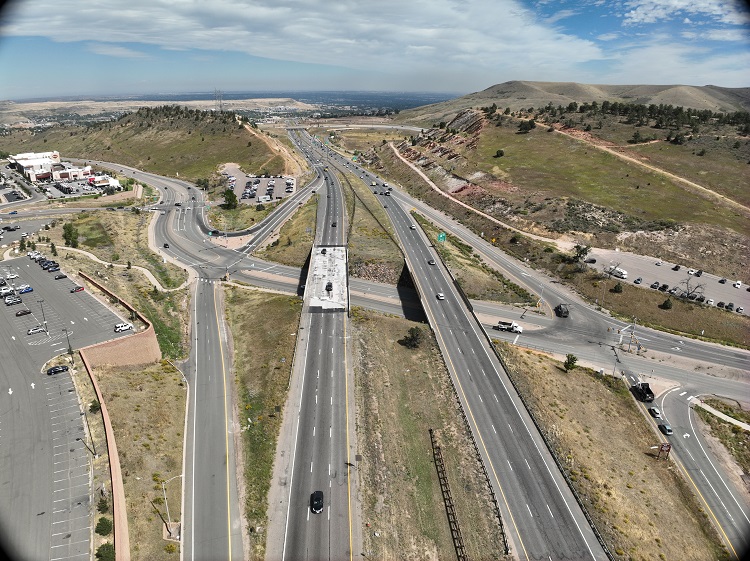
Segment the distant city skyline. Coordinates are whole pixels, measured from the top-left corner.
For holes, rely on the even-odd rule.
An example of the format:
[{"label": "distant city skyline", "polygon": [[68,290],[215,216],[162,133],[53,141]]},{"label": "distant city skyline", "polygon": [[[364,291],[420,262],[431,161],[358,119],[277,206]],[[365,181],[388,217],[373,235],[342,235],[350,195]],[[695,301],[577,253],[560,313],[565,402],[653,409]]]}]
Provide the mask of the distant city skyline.
[{"label": "distant city skyline", "polygon": [[598,84],[675,84],[750,87],[750,16],[745,3],[710,0],[624,0],[616,3],[603,0],[424,0],[364,2],[265,0],[151,0],[144,4],[107,0],[90,3],[79,0],[16,0],[6,4],[0,15],[0,63],[6,72],[0,84],[0,100],[78,96],[139,95],[162,93],[206,92],[217,89],[229,92],[299,91],[408,91],[468,93],[510,80],[565,81]]}]

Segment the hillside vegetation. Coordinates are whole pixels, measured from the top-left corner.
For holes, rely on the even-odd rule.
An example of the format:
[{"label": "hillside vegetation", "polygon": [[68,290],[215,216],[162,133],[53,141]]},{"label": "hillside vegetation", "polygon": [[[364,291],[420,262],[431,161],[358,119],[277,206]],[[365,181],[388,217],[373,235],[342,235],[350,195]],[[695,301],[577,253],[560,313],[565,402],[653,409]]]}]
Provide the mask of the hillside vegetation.
[{"label": "hillside vegetation", "polygon": [[236,162],[248,173],[264,173],[277,174],[283,172],[283,160],[273,153],[259,132],[246,123],[238,122],[233,113],[202,111],[176,106],[147,107],[123,116],[117,120],[88,127],[70,126],[56,126],[41,132],[15,131],[8,135],[0,137],[0,150],[11,153],[58,150],[63,156],[114,162],[159,174],[193,180],[206,177],[217,171],[219,165],[228,162]]}]

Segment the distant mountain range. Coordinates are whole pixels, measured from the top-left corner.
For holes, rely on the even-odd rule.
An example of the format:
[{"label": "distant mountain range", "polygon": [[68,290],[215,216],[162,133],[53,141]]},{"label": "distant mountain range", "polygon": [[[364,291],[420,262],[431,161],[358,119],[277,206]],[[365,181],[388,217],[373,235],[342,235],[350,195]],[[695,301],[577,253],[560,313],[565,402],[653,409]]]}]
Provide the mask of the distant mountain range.
[{"label": "distant mountain range", "polygon": [[501,109],[509,106],[511,110],[545,106],[549,103],[566,107],[571,102],[601,102],[605,101],[641,104],[662,104],[722,112],[750,111],[750,88],[727,88],[716,86],[656,85],[599,85],[562,82],[508,81],[459,98],[401,112],[400,120],[417,123],[446,121],[462,110],[473,107],[491,106],[494,102]]}]

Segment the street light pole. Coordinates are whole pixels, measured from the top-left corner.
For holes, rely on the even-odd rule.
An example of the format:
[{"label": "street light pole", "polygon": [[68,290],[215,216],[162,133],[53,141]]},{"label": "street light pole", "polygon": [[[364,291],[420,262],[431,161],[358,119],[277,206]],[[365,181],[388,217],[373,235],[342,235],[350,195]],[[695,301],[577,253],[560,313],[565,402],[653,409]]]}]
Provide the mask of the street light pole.
[{"label": "street light pole", "polygon": [[165,484],[175,479],[184,476],[182,474],[173,477],[166,481],[162,481],[162,486],[165,503],[168,519],[168,523],[167,530],[171,538],[172,537],[171,526],[171,519],[168,506],[168,503],[165,490]]},{"label": "street light pole", "polygon": [[86,442],[86,441],[79,437],[75,440],[82,442],[86,448],[92,455],[95,459],[98,458],[98,455],[90,448]]},{"label": "street light pole", "polygon": [[48,334],[46,318],[44,312],[43,305],[44,301],[45,300],[41,299],[37,301],[40,305],[43,318],[43,323],[45,331]]},{"label": "street light pole", "polygon": [[62,331],[65,332],[68,345],[68,352],[71,356],[73,353],[73,351],[70,343],[68,329],[66,328],[62,328]]}]

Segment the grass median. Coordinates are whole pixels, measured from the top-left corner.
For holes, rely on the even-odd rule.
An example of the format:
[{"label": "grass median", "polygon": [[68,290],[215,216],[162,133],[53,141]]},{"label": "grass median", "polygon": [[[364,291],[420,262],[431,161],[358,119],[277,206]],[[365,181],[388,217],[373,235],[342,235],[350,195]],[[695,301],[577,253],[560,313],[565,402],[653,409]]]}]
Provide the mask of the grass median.
[{"label": "grass median", "polygon": [[303,267],[310,253],[315,235],[318,196],[313,196],[307,203],[300,207],[288,221],[282,226],[276,239],[259,251],[255,252],[256,257],[290,266]]},{"label": "grass median", "polygon": [[[242,434],[242,466],[244,478],[244,504],[242,508],[249,528],[266,528],[268,498],[278,435],[282,420],[280,412],[285,404],[301,310],[301,300],[293,297],[270,295],[262,292],[237,288],[228,288],[225,294],[226,314],[232,338],[233,368],[237,390],[237,401]],[[266,533],[252,531],[250,535],[251,549],[245,552],[247,560],[264,560]]]}]

